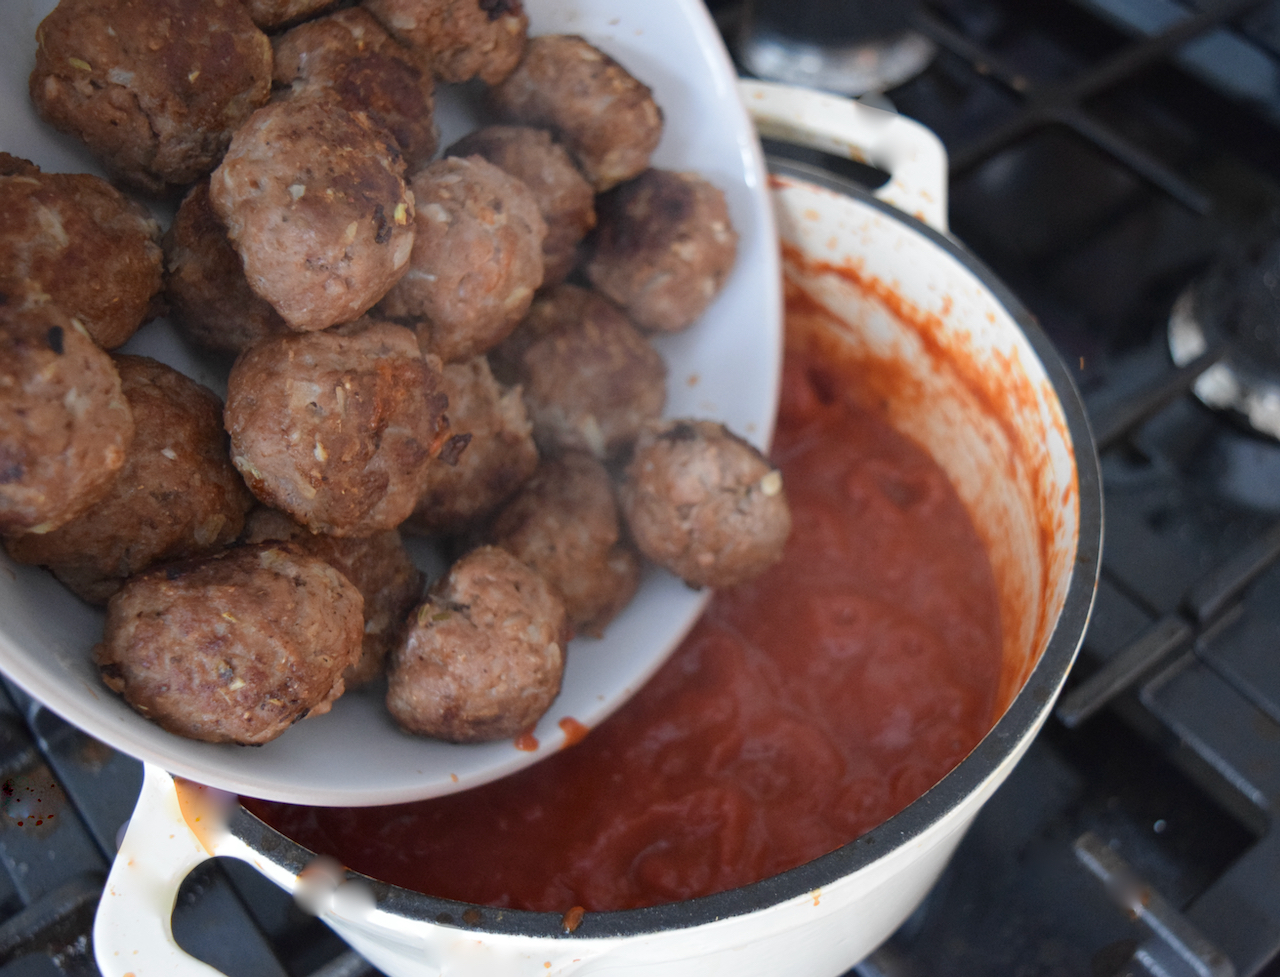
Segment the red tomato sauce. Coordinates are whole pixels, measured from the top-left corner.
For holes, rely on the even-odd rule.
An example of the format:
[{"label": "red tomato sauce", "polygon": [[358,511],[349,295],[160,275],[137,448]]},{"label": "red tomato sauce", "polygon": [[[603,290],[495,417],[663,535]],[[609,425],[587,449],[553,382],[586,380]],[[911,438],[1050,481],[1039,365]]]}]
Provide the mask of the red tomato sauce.
[{"label": "red tomato sauce", "polygon": [[666,665],[624,708],[570,749],[501,781],[442,799],[384,808],[326,809],[245,801],[248,807],[288,836],[365,874],[433,895],[495,906],[562,912],[578,906],[593,911],[633,908],[709,894],[769,877],[843,845],[903,808],[947,773],[990,728],[1000,672],[1001,636],[996,589],[986,554],[957,496],[936,462],[877,415],[839,395],[852,381],[818,360],[789,353],[773,459],[781,469],[793,514],[794,530],[782,561],[749,585],[717,593],[701,621]]}]

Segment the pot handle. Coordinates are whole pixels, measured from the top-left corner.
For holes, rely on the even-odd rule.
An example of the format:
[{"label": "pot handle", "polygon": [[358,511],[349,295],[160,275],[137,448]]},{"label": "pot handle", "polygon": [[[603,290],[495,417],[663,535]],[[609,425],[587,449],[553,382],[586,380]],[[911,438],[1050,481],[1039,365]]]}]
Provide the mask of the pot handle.
[{"label": "pot handle", "polygon": [[191,869],[213,855],[217,842],[227,835],[225,814],[217,803],[188,804],[186,814],[198,823],[199,834],[193,829],[184,812],[173,777],[158,766],[146,762],[142,788],[125,836],[109,873],[97,911],[93,932],[95,957],[103,977],[222,977],[221,972],[187,954],[175,941],[170,920],[181,883]]},{"label": "pot handle", "polygon": [[948,164],[945,148],[933,132],[916,121],[842,97],[803,88],[753,80],[738,81],[739,95],[761,136],[843,156],[887,171],[892,178],[873,195],[940,231],[948,233],[947,209]]}]

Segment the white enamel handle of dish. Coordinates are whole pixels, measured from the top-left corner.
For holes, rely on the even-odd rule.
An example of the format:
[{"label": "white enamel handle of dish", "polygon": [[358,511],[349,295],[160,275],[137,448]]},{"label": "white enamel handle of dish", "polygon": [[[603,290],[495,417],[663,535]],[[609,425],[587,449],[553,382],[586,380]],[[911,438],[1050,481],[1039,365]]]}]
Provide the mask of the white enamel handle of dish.
[{"label": "white enamel handle of dish", "polygon": [[947,216],[948,163],[945,149],[937,136],[923,125],[900,115],[869,107],[851,99],[803,88],[752,80],[738,82],[740,96],[760,136],[803,146],[872,165],[890,174],[890,180],[873,195],[944,233],[948,231]]}]

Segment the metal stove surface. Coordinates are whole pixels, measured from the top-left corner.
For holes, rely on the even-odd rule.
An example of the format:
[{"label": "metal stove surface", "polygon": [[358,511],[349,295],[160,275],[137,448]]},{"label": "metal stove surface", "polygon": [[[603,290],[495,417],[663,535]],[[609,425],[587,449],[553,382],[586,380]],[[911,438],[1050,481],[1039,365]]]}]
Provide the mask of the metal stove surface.
[{"label": "metal stove surface", "polygon": [[[1163,332],[1175,297],[1228,246],[1256,235],[1280,235],[1280,4],[1258,0],[928,0],[914,24],[940,52],[923,73],[886,94],[893,105],[939,132],[952,157],[952,231],[993,267],[1041,320],[1085,392],[1102,457],[1107,519],[1102,583],[1082,656],[1056,716],[979,818],[931,896],[899,933],[853,971],[860,977],[945,977],[953,975],[1280,977],[1280,446],[1203,407],[1189,393],[1215,354],[1175,368]],[[0,975],[95,975],[88,931],[105,871],[140,784],[140,769],[6,685],[0,695]],[[192,874],[179,897],[173,927],[184,947],[234,977],[361,977],[378,973],[260,876],[239,863],[216,861]],[[713,11],[731,43],[742,20],[742,0],[712,0]]]}]

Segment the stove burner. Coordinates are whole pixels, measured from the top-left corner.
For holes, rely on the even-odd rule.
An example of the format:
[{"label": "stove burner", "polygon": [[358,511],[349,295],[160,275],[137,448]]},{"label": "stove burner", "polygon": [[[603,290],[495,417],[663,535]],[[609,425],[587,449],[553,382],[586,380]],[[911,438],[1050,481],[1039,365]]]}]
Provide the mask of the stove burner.
[{"label": "stove burner", "polygon": [[1178,297],[1171,311],[1168,326],[1169,347],[1175,364],[1182,366],[1214,347],[1223,347],[1222,360],[1204,372],[1193,387],[1198,398],[1209,407],[1227,411],[1245,420],[1254,430],[1280,440],[1280,237],[1263,243],[1251,245],[1219,262]]}]

